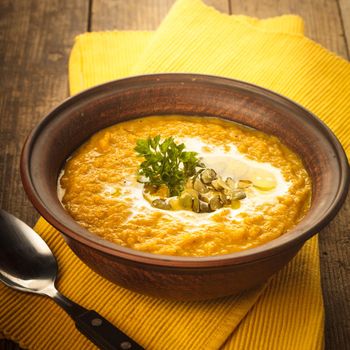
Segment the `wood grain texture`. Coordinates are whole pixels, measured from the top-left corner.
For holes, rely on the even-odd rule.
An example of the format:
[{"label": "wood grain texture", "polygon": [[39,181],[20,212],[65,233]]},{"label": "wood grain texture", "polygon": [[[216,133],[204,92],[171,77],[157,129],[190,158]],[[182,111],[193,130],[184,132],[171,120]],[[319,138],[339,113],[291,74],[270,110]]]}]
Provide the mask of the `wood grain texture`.
[{"label": "wood grain texture", "polygon": [[347,51],[349,60],[350,58],[350,0],[338,0],[340,17],[341,19],[344,32],[345,41],[347,45]]},{"label": "wood grain texture", "polygon": [[[67,71],[68,56],[76,34],[86,31],[88,16],[88,7],[86,1],[53,0],[49,1],[33,0],[28,1],[18,0],[1,0],[0,5],[0,148],[0,206],[30,224],[34,224],[38,216],[23,190],[19,173],[19,159],[22,146],[26,137],[37,122],[52,108],[68,96]],[[11,342],[0,340],[0,349],[18,349],[18,346]]]},{"label": "wood grain texture", "polygon": [[337,216],[329,226],[320,233],[319,240],[321,267],[322,286],[326,313],[326,324],[325,331],[326,349],[338,350],[339,349],[348,349],[350,342],[350,244],[350,219],[349,215],[350,211],[350,194],[348,196],[345,204]]},{"label": "wood grain texture", "polygon": [[52,108],[68,96],[67,73],[67,67],[68,57],[75,35],[86,30],[88,10],[85,2],[75,2],[58,0],[46,1],[35,0],[27,1],[15,0],[5,0],[0,3],[0,36],[1,45],[0,66],[1,87],[0,94],[0,128],[1,132],[0,145],[1,152],[0,159],[0,202],[2,207],[30,224],[34,224],[38,215],[28,201],[22,187],[19,174],[19,160],[21,148],[27,135],[37,122]]},{"label": "wood grain texture", "polygon": [[[324,300],[326,312],[325,339],[326,349],[347,349],[350,343],[350,247],[349,241],[350,223],[350,194],[343,208],[331,225],[320,233],[319,238],[321,265],[321,274]],[[261,18],[275,16],[288,13],[299,14],[305,20],[305,34],[325,47],[346,59],[349,59],[346,35],[350,35],[350,2],[346,0],[340,0],[339,4],[334,0],[283,0],[277,1],[273,0],[257,1],[231,0],[232,13],[240,13]]]},{"label": "wood grain texture", "polygon": [[167,13],[174,2],[174,0],[146,0],[142,1],[136,0],[113,0],[94,0],[92,5],[91,24],[91,31],[104,30],[155,30],[161,21]]},{"label": "wood grain texture", "polygon": [[[126,1],[122,0],[117,0],[113,1],[109,0],[94,0],[92,5],[91,26],[91,31],[104,30],[113,30],[117,29],[122,30],[155,30],[166,15],[175,1],[176,0],[130,0]],[[205,3],[223,12],[228,13],[229,7],[228,0],[204,0]]]},{"label": "wood grain texture", "polygon": [[339,13],[339,9],[337,0],[266,0],[262,1],[254,0],[230,0],[233,14],[243,14],[260,18],[272,17],[290,13],[299,15],[304,19],[305,25],[305,35],[319,43],[328,49],[336,53],[344,58],[348,58],[348,52],[344,36],[344,31]]}]

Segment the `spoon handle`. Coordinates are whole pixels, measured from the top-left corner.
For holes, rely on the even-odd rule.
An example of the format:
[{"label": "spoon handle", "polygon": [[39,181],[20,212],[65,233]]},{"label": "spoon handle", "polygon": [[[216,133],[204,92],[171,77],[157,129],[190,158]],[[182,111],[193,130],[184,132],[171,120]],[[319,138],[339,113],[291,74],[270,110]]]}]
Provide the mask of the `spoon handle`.
[{"label": "spoon handle", "polygon": [[143,350],[143,348],[124,333],[114,326],[108,321],[102,317],[96,312],[92,310],[86,310],[86,312],[78,316],[75,320],[76,328],[87,337],[96,345],[102,349],[111,350],[117,349],[126,350]]},{"label": "spoon handle", "polygon": [[86,309],[67,298],[60,293],[56,289],[46,290],[45,294],[53,298],[55,302],[61,306],[71,317],[75,322],[77,329],[102,350],[144,350],[144,348],[142,347],[100,315],[95,311]]}]

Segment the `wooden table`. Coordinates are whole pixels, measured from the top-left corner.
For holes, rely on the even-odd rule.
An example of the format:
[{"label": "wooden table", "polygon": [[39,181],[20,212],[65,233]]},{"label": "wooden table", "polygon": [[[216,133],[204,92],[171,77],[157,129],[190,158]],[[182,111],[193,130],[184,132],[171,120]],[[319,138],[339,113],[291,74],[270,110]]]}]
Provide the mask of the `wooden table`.
[{"label": "wooden table", "polygon": [[[0,203],[2,207],[30,224],[34,223],[39,216],[27,199],[22,187],[19,174],[19,158],[22,145],[26,136],[34,126],[49,110],[68,96],[67,69],[68,57],[76,35],[83,32],[115,29],[126,30],[155,30],[174,2],[173,0],[36,0],[0,0],[0,76],[1,82],[0,105]],[[326,311],[326,349],[350,349],[350,343],[350,216],[350,197],[335,220],[320,235],[320,252],[323,292]],[[204,0],[209,4],[221,11],[232,14],[243,14],[262,18],[289,13],[301,15],[306,22],[306,35],[345,59],[349,59],[350,45],[350,0]],[[0,349],[19,349],[14,343],[0,340]]]}]

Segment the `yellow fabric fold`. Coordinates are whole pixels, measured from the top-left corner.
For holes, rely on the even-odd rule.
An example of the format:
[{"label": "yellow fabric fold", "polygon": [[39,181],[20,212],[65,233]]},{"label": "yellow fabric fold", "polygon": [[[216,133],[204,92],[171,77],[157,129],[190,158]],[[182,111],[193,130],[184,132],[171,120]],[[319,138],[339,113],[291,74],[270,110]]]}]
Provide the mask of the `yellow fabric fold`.
[{"label": "yellow fabric fold", "polygon": [[266,30],[234,16],[225,15],[205,5],[199,0],[179,0],[175,4],[152,38],[131,72],[132,75],[138,74],[162,72],[185,72],[210,74],[224,76],[246,81],[265,87],[288,97],[304,106],[318,116],[333,130],[344,146],[348,151],[350,144],[350,123],[346,123],[349,113],[350,87],[350,76],[349,63],[328,51],[318,44],[300,34]]},{"label": "yellow fabric fold", "polygon": [[[349,140],[346,122],[350,111],[349,100],[350,65],[303,36],[303,22],[299,17],[291,15],[262,20],[253,19],[245,16],[230,16],[220,13],[197,0],[179,0],[156,32],[115,32],[89,33],[78,36],[70,57],[69,74],[71,94],[97,84],[135,74],[159,72],[194,72],[221,75],[245,80],[274,90],[297,101],[326,121],[349,150]],[[310,239],[290,264],[273,277],[266,286],[227,298],[203,302],[182,302],[166,301],[142,296],[114,285],[92,272],[70,251],[57,231],[41,218],[34,229],[48,242],[58,259],[60,271],[58,287],[64,294],[86,307],[96,310],[148,349],[293,349],[320,349],[323,345],[323,328],[324,312],[321,292],[317,237]],[[21,293],[0,285],[1,304],[0,330],[6,337],[19,342],[23,347],[33,349],[89,349],[94,347],[75,328],[70,318],[49,299]]]},{"label": "yellow fabric fold", "polygon": [[252,25],[253,25],[257,28],[267,31],[277,32],[284,33],[282,32],[289,33],[293,33],[303,35],[304,33],[304,23],[301,17],[294,15],[288,14],[290,15],[285,15],[263,19],[259,19],[247,16],[241,15],[229,16],[237,19],[241,19]]},{"label": "yellow fabric fold", "polygon": [[[126,77],[130,75],[133,68],[144,50],[154,36],[154,32],[148,31],[107,31],[103,32],[86,33],[76,37],[75,44],[71,52],[69,75],[70,91],[72,95],[77,93],[85,89],[114,79],[118,79]],[[255,27],[267,31],[293,33],[302,35],[304,31],[304,22],[299,16],[293,15],[286,15],[259,20],[259,19],[241,15],[235,16],[242,23],[246,22]],[[112,59],[114,62],[114,66],[111,70]]]},{"label": "yellow fabric fold", "polygon": [[[49,245],[58,260],[59,268],[58,289],[65,295],[88,309],[94,309],[145,347],[151,349],[218,349],[229,336],[232,330],[232,325],[237,325],[256,301],[263,289],[249,291],[243,300],[239,295],[205,302],[184,302],[168,301],[147,297],[121,288],[111,283],[93,272],[76,257],[72,251],[68,248],[60,234],[41,218],[34,228]],[[0,293],[2,302],[0,323],[0,327],[6,338],[18,341],[23,348],[36,349],[90,349],[95,348],[87,339],[76,330],[73,321],[54,302],[45,297],[17,292],[0,284]]]},{"label": "yellow fabric fold", "polygon": [[[112,32],[90,33],[82,34],[77,37],[71,53],[69,65],[69,81],[71,94],[75,94],[89,87],[103,83],[110,80],[123,78],[129,76],[133,67],[139,59],[142,53],[148,44],[153,34],[152,32],[133,31],[123,32]],[[111,61],[115,67],[111,70]]]}]

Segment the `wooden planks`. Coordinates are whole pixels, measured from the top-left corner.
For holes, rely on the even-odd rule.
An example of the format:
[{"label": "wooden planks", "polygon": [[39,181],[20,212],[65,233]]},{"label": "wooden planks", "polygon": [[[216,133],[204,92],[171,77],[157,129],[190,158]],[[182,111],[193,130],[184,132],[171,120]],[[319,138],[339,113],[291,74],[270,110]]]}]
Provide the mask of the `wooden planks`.
[{"label": "wooden planks", "polygon": [[72,2],[68,0],[58,0],[46,1],[34,0],[28,1],[14,0],[2,0],[0,4],[0,41],[1,45],[0,66],[1,87],[0,94],[0,128],[1,132],[0,145],[0,202],[2,207],[29,223],[33,225],[38,215],[27,199],[22,187],[19,174],[19,160],[21,148],[26,137],[37,122],[53,107],[68,96],[67,81],[67,65],[68,57],[75,35],[86,30],[88,14],[87,2]]},{"label": "wooden planks", "polygon": [[111,0],[94,0],[92,5],[91,26],[91,31],[104,30],[112,30],[116,29],[123,30],[154,30],[165,16],[174,2],[173,0],[143,0],[145,1],[130,0],[126,1],[122,0],[109,1]]},{"label": "wooden planks", "polygon": [[[339,15],[339,9],[337,0],[268,0],[261,1],[255,0],[245,1],[247,0],[229,0],[231,4],[232,14],[243,14],[263,18],[292,13],[301,16],[305,22],[305,35],[319,43],[330,50],[345,58],[348,58],[348,53],[346,43],[344,39],[344,32],[341,19]],[[349,0],[341,0],[340,1],[346,2]]]},{"label": "wooden planks", "polygon": [[349,60],[350,58],[350,1],[348,0],[338,0],[339,10],[339,14],[341,19],[344,32],[345,41],[347,45],[347,51]]},{"label": "wooden planks", "polygon": [[[176,0],[142,0],[144,1],[134,0],[125,1],[123,0],[117,0],[113,1],[109,0],[94,0],[92,5],[91,26],[91,31],[110,30],[118,29],[121,30],[155,30],[166,15],[175,1]],[[228,0],[204,0],[205,3],[223,12],[228,12],[229,9]]]},{"label": "wooden planks", "polygon": [[[86,30],[88,18],[88,3],[84,1],[54,0],[49,1],[33,0],[28,1],[18,0],[1,0],[0,5],[0,131],[0,204],[2,208],[16,215],[30,224],[34,224],[38,215],[27,198],[22,187],[19,174],[19,160],[21,148],[26,137],[37,122],[52,108],[68,96],[67,73],[67,65],[69,52],[73,43],[74,36]],[[19,349],[12,342],[0,341],[0,349]]]},{"label": "wooden planks", "polygon": [[348,195],[347,201],[336,218],[330,225],[319,234],[319,240],[321,267],[322,286],[326,313],[326,324],[325,331],[326,349],[347,349],[350,343],[350,246],[350,238],[349,234],[350,230],[350,195]]}]

